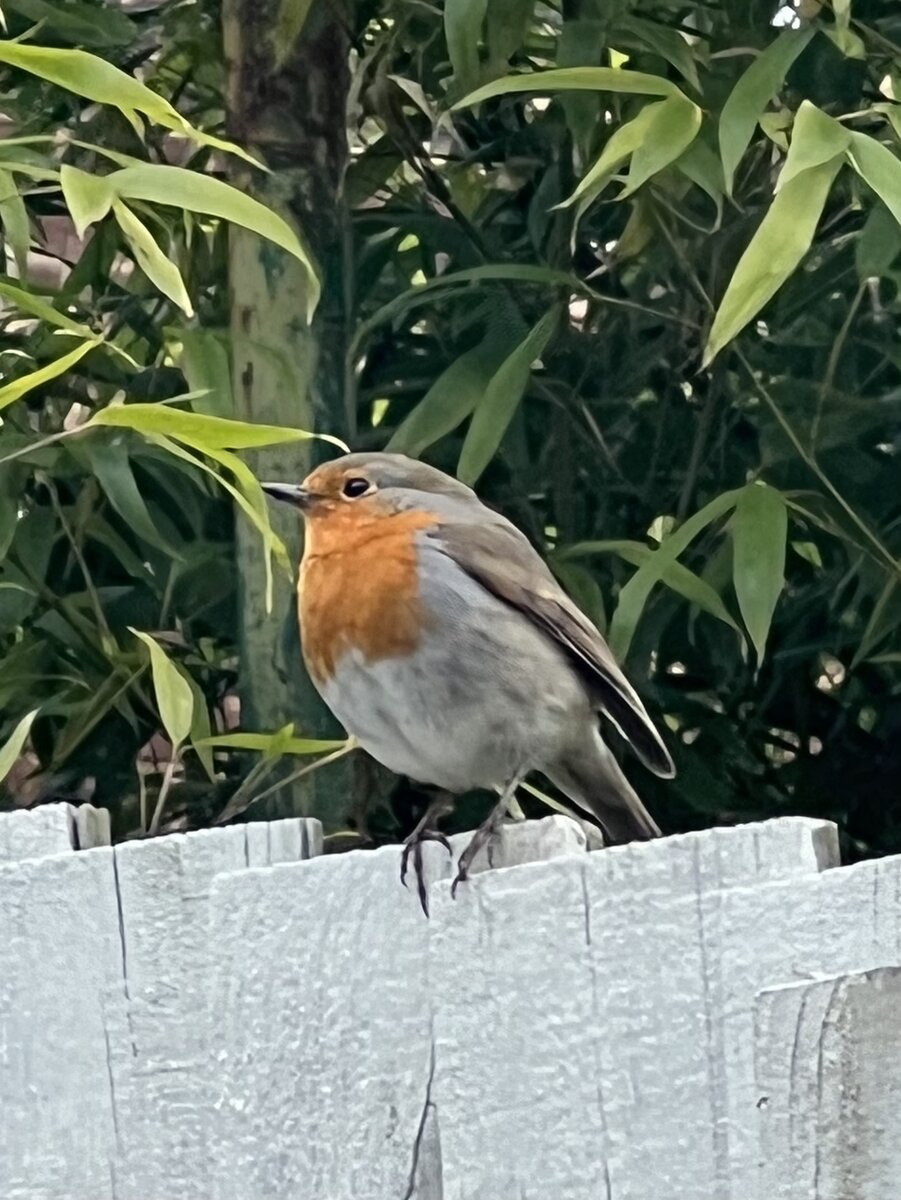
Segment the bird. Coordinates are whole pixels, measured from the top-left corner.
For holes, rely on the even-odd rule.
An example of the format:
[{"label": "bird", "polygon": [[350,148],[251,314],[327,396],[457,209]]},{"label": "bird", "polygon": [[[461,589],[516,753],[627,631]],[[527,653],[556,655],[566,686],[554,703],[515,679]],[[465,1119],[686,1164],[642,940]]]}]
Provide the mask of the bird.
[{"label": "bird", "polygon": [[398,453],[356,451],[317,466],[301,483],[266,482],[263,492],[300,510],[305,528],[297,591],[302,653],[310,677],[328,707],[362,748],[391,771],[434,789],[435,797],[404,845],[400,877],[406,882],[409,854],[413,852],[420,902],[428,915],[421,844],[434,839],[451,848],[436,826],[458,794],[481,788],[497,793],[497,802],[460,857],[452,892],[467,878],[475,855],[497,832],[521,782],[532,772],[540,772],[601,827],[606,844],[656,838],[661,833],[608,746],[602,721],[612,725],[648,769],[666,779],[676,774],[670,752],[634,688],[627,680],[597,628],[564,591],[537,550],[512,522],[480,501],[473,488],[436,468]]}]

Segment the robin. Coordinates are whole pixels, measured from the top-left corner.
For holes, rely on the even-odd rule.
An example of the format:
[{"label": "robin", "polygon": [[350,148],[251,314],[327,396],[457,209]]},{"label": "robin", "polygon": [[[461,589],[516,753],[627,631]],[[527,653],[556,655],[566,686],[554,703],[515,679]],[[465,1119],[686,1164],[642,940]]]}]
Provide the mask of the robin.
[{"label": "robin", "polygon": [[600,824],[608,843],[651,839],[661,832],[626,778],[600,733],[600,714],[616,727],[643,763],[658,776],[673,777],[674,766],[664,741],[597,630],[563,591],[535,549],[513,524],[481,503],[472,489],[437,469],[396,453],[353,453],[315,469],[302,484],[265,483],[267,494],[300,509],[305,523],[305,546],[299,574],[298,595],[303,656],[312,679],[327,705],[363,748],[387,768],[440,791],[405,844],[400,875],[405,878],[409,854],[414,851],[420,898],[426,909],[421,846],[429,838],[448,844],[434,826],[448,808],[448,796],[483,787],[497,792],[500,800],[461,856],[453,888],[466,879],[474,856],[497,829],[519,784],[531,771],[539,771]]}]

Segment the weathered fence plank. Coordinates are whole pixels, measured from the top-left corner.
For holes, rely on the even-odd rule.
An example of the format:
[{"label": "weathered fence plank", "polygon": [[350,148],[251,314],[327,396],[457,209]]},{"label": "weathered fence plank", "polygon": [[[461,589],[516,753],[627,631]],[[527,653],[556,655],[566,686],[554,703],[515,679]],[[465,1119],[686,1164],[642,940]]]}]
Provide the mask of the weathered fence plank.
[{"label": "weathered fence plank", "polygon": [[896,1200],[901,1192],[901,968],[889,967],[761,991],[756,1003],[757,1101],[760,1116],[760,1195],[774,1200]]},{"label": "weathered fence plank", "polygon": [[111,848],[30,860],[0,867],[0,1195],[5,1200],[116,1200],[116,1143],[119,1132],[114,1087],[111,1076],[108,1012],[122,998],[122,956]]},{"label": "weathered fence plank", "polygon": [[125,952],[127,1029],[121,1029],[113,1065],[120,1125],[117,1200],[146,1200],[150,1197],[178,1200],[210,1200],[208,1145],[211,1093],[207,1068],[210,1037],[215,1038],[216,1018],[208,1003],[210,890],[216,875],[284,861],[295,862],[319,851],[322,838],[320,822],[294,818],[270,823],[255,823],[128,843],[116,847],[115,864]]},{"label": "weathered fence plank", "polygon": [[0,864],[63,853],[76,848],[83,849],[110,844],[109,812],[89,805],[50,804],[31,809],[24,809],[0,813]]},{"label": "weathered fence plank", "polygon": [[[414,887],[406,892],[398,883],[400,851],[394,846],[370,853],[355,853],[216,879],[211,892],[213,981],[210,1002],[218,1017],[219,1049],[211,1069],[220,1090],[215,1148],[215,1200],[255,1200],[273,1197],[312,1200],[440,1200],[440,1151],[430,1097],[432,1062],[428,957],[429,924],[420,910]],[[505,829],[492,858],[497,865],[562,854],[586,857],[583,831],[557,817]],[[446,852],[435,844],[424,847],[430,878],[446,877],[451,868]],[[464,837],[452,839],[457,851],[469,841]],[[474,869],[488,865],[482,855]]]},{"label": "weathered fence plank", "polygon": [[[717,1014],[710,1001],[723,950],[709,948],[702,918],[703,903],[737,884],[803,876],[838,861],[834,827],[798,819],[703,833],[604,851],[575,860],[480,876],[463,902],[452,905],[445,884],[434,889],[431,961],[437,1070],[434,1083],[444,1171],[444,1200],[545,1200],[593,1200],[605,1196],[621,1200],[695,1200],[712,1198],[720,1145],[715,1132],[718,1115]],[[747,920],[741,936],[754,938],[754,920]]]}]

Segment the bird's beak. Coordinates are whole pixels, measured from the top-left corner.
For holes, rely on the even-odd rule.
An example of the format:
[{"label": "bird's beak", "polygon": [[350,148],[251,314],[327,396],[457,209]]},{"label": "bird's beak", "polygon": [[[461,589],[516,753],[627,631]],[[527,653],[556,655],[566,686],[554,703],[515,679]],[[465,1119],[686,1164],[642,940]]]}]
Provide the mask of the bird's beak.
[{"label": "bird's beak", "polygon": [[314,497],[308,490],[299,485],[276,482],[265,482],[260,485],[265,493],[275,499],[289,504],[302,510],[308,508]]}]

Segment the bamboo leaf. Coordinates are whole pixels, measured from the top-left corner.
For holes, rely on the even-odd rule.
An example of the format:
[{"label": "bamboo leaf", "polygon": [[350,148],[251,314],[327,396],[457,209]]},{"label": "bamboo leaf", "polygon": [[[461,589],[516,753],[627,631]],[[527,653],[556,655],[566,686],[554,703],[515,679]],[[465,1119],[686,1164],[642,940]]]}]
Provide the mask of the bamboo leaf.
[{"label": "bamboo leaf", "polygon": [[18,189],[13,174],[7,170],[0,170],[0,221],[6,242],[12,250],[20,278],[27,278],[27,258],[30,236],[28,215],[24,200]]},{"label": "bamboo leaf", "polygon": [[790,30],[782,32],[751,64],[738,81],[723,106],[719,124],[719,142],[727,194],[731,196],[735,171],[753,136],[758,119],[775,94],[781,89],[786,75],[815,32],[813,27],[798,31]]},{"label": "bamboo leaf", "polygon": [[471,485],[477,481],[499,446],[527,387],[533,364],[547,346],[559,316],[559,310],[555,307],[543,316],[516,348],[507,356],[489,382],[472,418],[461,452],[457,469],[458,478]]},{"label": "bamboo leaf", "polygon": [[618,128],[608,140],[601,154],[568,198],[559,207],[568,207],[578,200],[580,214],[602,192],[617,171],[638,148],[652,126],[657,112],[665,102],[646,104],[635,117]]},{"label": "bamboo leaf", "polygon": [[279,0],[279,4],[272,36],[276,68],[282,68],[287,62],[304,29],[312,4],[312,0]]},{"label": "bamboo leaf", "polygon": [[455,79],[461,88],[466,89],[474,87],[480,76],[479,44],[487,8],[487,0],[444,0],[444,27],[449,56],[454,72]]},{"label": "bamboo leaf", "polygon": [[89,352],[100,344],[100,339],[93,338],[83,342],[72,350],[29,374],[0,387],[0,411],[34,389],[66,373]]},{"label": "bamboo leaf", "polygon": [[776,193],[804,171],[830,162],[835,157],[842,154],[851,144],[852,135],[842,124],[830,117],[808,101],[804,100],[801,105],[795,118],[788,154],[776,185]]},{"label": "bamboo leaf", "polygon": [[525,330],[524,322],[508,322],[507,328],[489,332],[483,341],[454,360],[435,380],[425,395],[395,432],[386,449],[415,456],[456,428],[475,408],[484,395],[489,382],[515,344],[514,338]]},{"label": "bamboo leaf", "polygon": [[178,749],[189,736],[193,722],[194,696],[191,687],[152,637],[129,626],[129,631],[142,641],[149,651],[154,690],[162,724],[174,750]]},{"label": "bamboo leaf", "polygon": [[297,234],[282,217],[252,197],[219,179],[180,167],[161,164],[146,164],[116,171],[105,177],[119,198],[172,206],[218,218],[247,229],[279,246],[298,260],[305,267],[309,280],[307,318],[311,319],[319,300],[320,286],[317,270],[311,256]]},{"label": "bamboo leaf", "polygon": [[631,195],[642,185],[676,160],[693,142],[701,125],[701,109],[681,95],[666,98],[656,109],[646,134],[633,153],[626,187],[617,198],[621,200]]},{"label": "bamboo leaf", "polygon": [[193,316],[193,308],[180,272],[175,263],[165,255],[147,228],[125,204],[118,200],[113,202],[113,210],[117,221],[134,256],[137,264],[152,283],[188,316]]},{"label": "bamboo leaf", "polygon": [[741,613],[757,654],[758,664],[762,662],[776,604],[784,586],[787,531],[787,511],[783,497],[778,491],[766,485],[755,483],[747,486],[741,492],[731,525],[734,548],[733,563],[733,581]]},{"label": "bamboo leaf", "polygon": [[0,42],[0,61],[19,68],[95,102],[117,107],[140,136],[143,131],[137,114],[141,114],[160,126],[182,134],[197,142],[234,154],[257,166],[261,165],[255,158],[233,143],[205,134],[186,121],[166,99],[104,59],[79,49],[58,49],[5,40]]},{"label": "bamboo leaf", "polygon": [[[291,736],[283,737],[280,731],[274,734],[242,732],[214,736],[204,739],[202,744],[217,749],[229,749],[261,752],[265,755],[272,755],[274,746],[282,754],[290,754],[303,756],[329,752],[338,749],[346,743],[342,740],[302,739]],[[293,725],[287,728],[293,732]]]},{"label": "bamboo leaf", "polygon": [[104,426],[133,429],[142,434],[156,434],[171,437],[190,445],[204,453],[227,449],[246,449],[320,438],[346,451],[347,447],[339,439],[298,429],[239,421],[190,412],[172,407],[171,402],[166,404],[152,403],[138,403],[108,406],[95,413],[83,427]]},{"label": "bamboo leaf", "polygon": [[613,93],[663,96],[682,95],[674,83],[661,76],[615,68],[595,67],[570,67],[503,77],[478,88],[453,105],[451,111],[472,107],[490,99],[509,94],[530,93],[538,95],[559,91],[608,91]]},{"label": "bamboo leaf", "polygon": [[60,181],[65,200],[79,237],[83,238],[88,227],[92,224],[104,218],[110,210],[116,197],[115,189],[110,183],[110,176],[102,176],[91,174],[64,163],[60,172]]},{"label": "bamboo leaf", "polygon": [[676,531],[669,535],[640,567],[620,592],[618,603],[611,622],[609,639],[611,648],[618,659],[623,660],[627,655],[645,605],[653,589],[663,578],[664,573],[678,558],[695,538],[712,523],[733,509],[742,493],[739,489],[721,494],[683,523]]},{"label": "bamboo leaf", "polygon": [[866,134],[852,133],[850,137],[849,160],[853,168],[879,197],[895,218],[901,225],[901,161],[885,146]]},{"label": "bamboo leaf", "polygon": [[32,725],[39,711],[37,709],[28,713],[17,723],[10,736],[0,748],[0,784],[6,778],[18,760],[26,743]]},{"label": "bamboo leaf", "polygon": [[135,479],[127,447],[121,434],[117,440],[102,439],[86,440],[79,444],[79,450],[85,454],[90,469],[97,480],[111,506],[131,530],[150,545],[158,548],[177,561],[184,561],[184,555],[164,539],[156,527]]},{"label": "bamboo leaf", "polygon": [[734,271],[713,322],[704,355],[705,367],[750,322],[793,273],[810,247],[832,184],[842,164],[842,158],[838,157],[798,174],[779,191]]},{"label": "bamboo leaf", "polygon": [[86,325],[75,321],[55,308],[46,300],[29,292],[22,288],[5,282],[0,282],[0,296],[8,300],[20,310],[38,318],[50,325],[87,339],[95,338],[93,331]]}]

